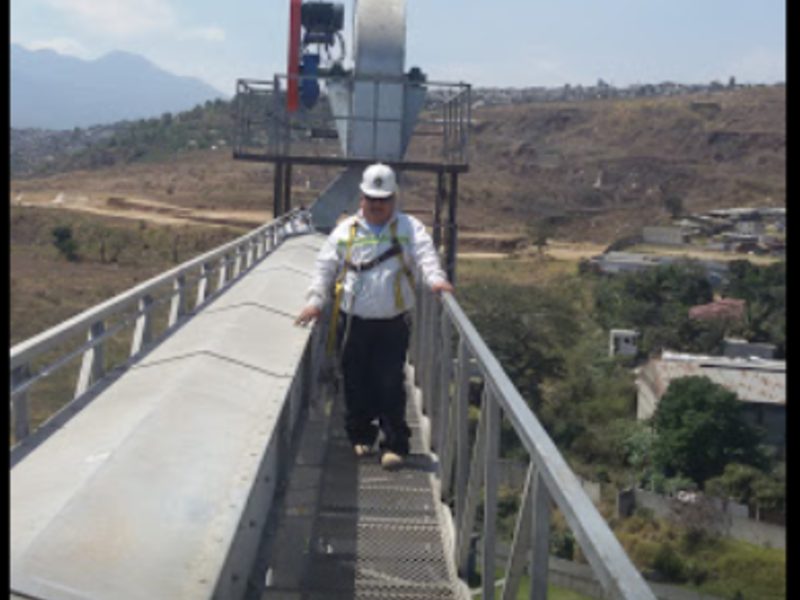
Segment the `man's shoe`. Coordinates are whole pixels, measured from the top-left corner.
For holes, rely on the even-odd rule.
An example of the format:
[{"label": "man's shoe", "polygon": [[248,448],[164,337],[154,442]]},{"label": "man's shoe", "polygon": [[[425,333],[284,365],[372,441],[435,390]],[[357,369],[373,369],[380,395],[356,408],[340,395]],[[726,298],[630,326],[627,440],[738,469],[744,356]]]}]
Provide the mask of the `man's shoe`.
[{"label": "man's shoe", "polygon": [[370,454],[372,450],[371,446],[364,444],[357,444],[353,446],[356,457],[362,457]]},{"label": "man's shoe", "polygon": [[391,451],[385,451],[381,458],[381,465],[384,469],[389,470],[394,470],[399,468],[403,464],[404,460],[402,456],[395,453]]}]

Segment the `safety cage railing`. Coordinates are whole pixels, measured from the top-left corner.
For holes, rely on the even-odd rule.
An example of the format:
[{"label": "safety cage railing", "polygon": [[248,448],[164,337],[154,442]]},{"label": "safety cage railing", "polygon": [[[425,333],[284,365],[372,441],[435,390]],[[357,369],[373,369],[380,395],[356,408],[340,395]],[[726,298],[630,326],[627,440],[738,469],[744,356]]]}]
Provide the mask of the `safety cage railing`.
[{"label": "safety cage railing", "polygon": [[[455,560],[460,577],[467,578],[479,502],[483,502],[483,530],[478,534],[483,548],[481,563],[483,598],[515,599],[526,567],[530,582],[531,598],[547,599],[548,561],[550,545],[551,510],[553,503],[563,515],[608,598],[627,600],[656,600],[654,595],[582,488],[580,483],[538,420],[452,295],[445,294],[441,302],[426,290],[418,293],[410,352],[416,386],[421,393],[423,409],[431,421],[431,445],[440,458],[441,499],[453,509],[455,530]],[[505,416],[529,456],[529,464],[509,555],[504,567],[504,580],[496,596],[496,549],[497,545],[498,465],[502,421]],[[468,419],[470,380],[477,374],[482,383],[479,421],[472,436]]]},{"label": "safety cage railing", "polygon": [[[56,418],[75,406],[100,380],[107,380],[115,369],[123,370],[197,312],[289,237],[311,231],[311,219],[306,211],[297,209],[219,248],[190,260],[11,348],[10,353],[10,396],[12,461],[33,438],[45,437]],[[43,388],[40,409],[32,416],[30,395],[39,383]],[[64,388],[75,390],[64,399]]]},{"label": "safety cage railing", "polygon": [[[402,78],[324,75],[312,76],[290,76],[279,74],[272,81],[248,79],[238,79],[235,108],[234,157],[253,160],[269,160],[308,159],[325,164],[326,159],[339,165],[343,160],[380,156],[380,142],[386,137],[381,130],[382,125],[397,128],[408,145],[403,161],[408,163],[439,165],[467,165],[471,117],[471,86],[464,83],[423,82]],[[357,89],[356,94],[366,98],[367,105],[357,112],[367,113],[364,117],[351,111],[334,115],[331,100],[333,82],[343,83],[350,90]],[[321,88],[319,99],[311,109],[301,103],[296,111],[290,112],[286,108],[288,82],[296,79],[301,87],[304,82],[313,82]],[[340,131],[351,131],[355,126],[370,132],[371,142],[360,148],[356,155],[346,156],[339,143]],[[406,118],[405,103],[415,95],[406,92],[421,89],[424,100],[418,118]],[[355,101],[351,99],[349,103],[352,110]]]}]

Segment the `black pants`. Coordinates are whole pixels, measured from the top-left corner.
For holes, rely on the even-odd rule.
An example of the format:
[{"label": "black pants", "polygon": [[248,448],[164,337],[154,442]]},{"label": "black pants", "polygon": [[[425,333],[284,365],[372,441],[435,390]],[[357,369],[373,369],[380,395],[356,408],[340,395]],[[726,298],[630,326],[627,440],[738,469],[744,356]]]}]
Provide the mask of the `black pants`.
[{"label": "black pants", "polygon": [[[384,434],[383,447],[401,455],[408,455],[410,431],[405,419],[405,406],[406,402],[404,369],[410,334],[408,318],[406,314],[390,319],[363,319],[353,316],[343,350],[342,363],[346,409],[345,429],[352,444],[375,444],[379,428],[374,423],[375,419]],[[346,315],[338,327],[343,337],[346,327]]]}]

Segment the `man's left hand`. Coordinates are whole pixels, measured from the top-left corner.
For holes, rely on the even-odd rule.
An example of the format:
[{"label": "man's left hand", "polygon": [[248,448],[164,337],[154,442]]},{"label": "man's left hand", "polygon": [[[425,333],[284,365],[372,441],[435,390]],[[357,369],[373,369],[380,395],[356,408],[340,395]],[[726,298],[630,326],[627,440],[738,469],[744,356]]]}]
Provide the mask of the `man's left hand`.
[{"label": "man's left hand", "polygon": [[454,287],[449,281],[445,280],[433,284],[431,287],[432,292],[440,297],[443,292],[454,293]]}]

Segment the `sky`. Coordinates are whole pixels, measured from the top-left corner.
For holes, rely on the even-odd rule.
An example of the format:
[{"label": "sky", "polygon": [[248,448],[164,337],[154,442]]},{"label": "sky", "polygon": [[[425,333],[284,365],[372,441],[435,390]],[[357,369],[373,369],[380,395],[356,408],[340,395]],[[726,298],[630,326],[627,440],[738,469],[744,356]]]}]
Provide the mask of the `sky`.
[{"label": "sky", "polygon": [[[774,83],[786,80],[786,0],[406,0],[406,69],[417,65],[434,81],[471,83],[474,87],[556,87],[566,85],[595,85],[599,79],[616,86],[669,81],[683,83],[727,82],[732,75],[740,83]],[[139,54],[174,74],[198,77],[229,95],[234,93],[236,78],[264,79],[286,71],[289,0],[10,0],[10,42],[31,49],[48,48],[90,61],[116,49]],[[346,39],[349,43],[354,0],[345,0]]]}]

